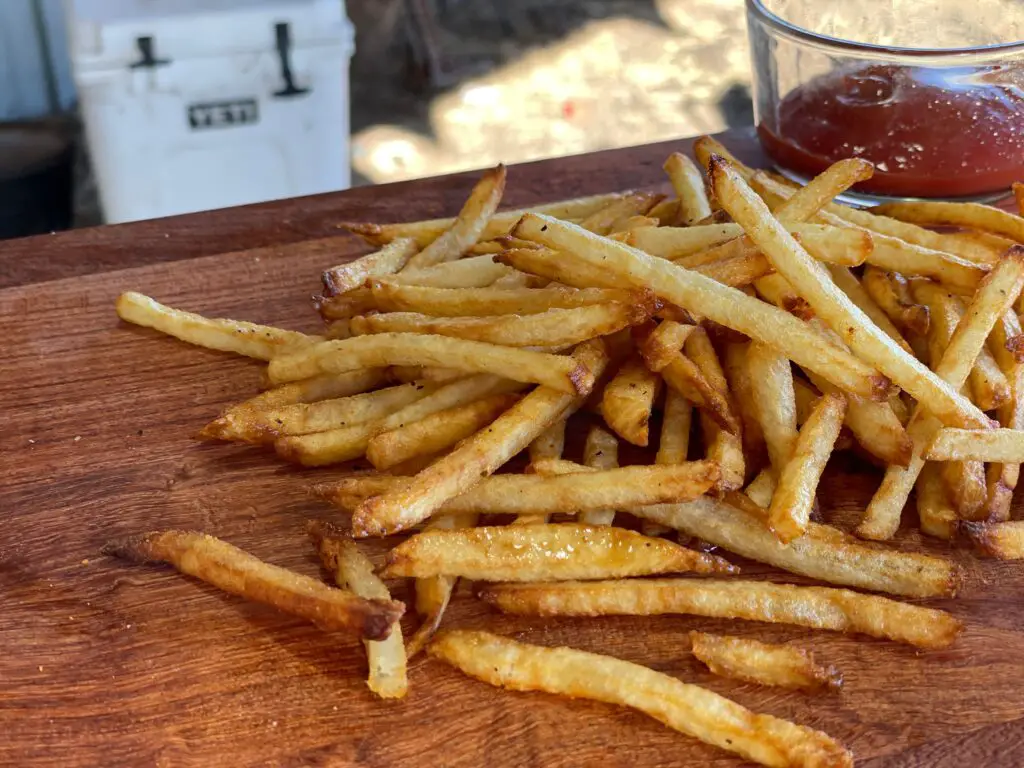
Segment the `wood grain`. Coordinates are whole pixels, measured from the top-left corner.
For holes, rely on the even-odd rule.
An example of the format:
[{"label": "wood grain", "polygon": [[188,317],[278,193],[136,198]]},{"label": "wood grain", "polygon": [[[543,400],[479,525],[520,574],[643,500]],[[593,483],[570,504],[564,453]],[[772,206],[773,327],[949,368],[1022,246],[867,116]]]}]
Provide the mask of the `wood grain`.
[{"label": "wood grain", "polygon": [[[456,177],[10,243],[0,247],[3,278],[12,286],[0,291],[3,427],[1,431],[0,644],[0,765],[85,765],[482,766],[734,766],[738,761],[630,711],[536,694],[504,693],[422,657],[411,664],[411,694],[402,702],[381,702],[368,693],[360,644],[207,588],[166,568],[131,566],[101,557],[98,549],[110,537],[166,526],[201,528],[279,564],[316,576],[320,567],[303,531],[308,518],[332,519],[332,511],[307,495],[308,486],[337,470],[295,470],[261,449],[197,443],[191,436],[222,407],[257,390],[258,364],[198,349],[116,321],[112,300],[122,289],[136,289],[185,308],[312,330],[319,325],[310,301],[322,269],[364,251],[355,238],[339,239],[336,251],[273,249],[258,253],[201,256],[327,234],[333,220],[347,218],[404,219],[450,213],[458,207],[470,177]],[[616,655],[706,686],[753,708],[825,730],[852,748],[865,766],[1019,765],[1024,761],[1024,617],[1022,568],[952,553],[970,567],[971,578],[961,599],[929,603],[952,610],[968,627],[950,651],[922,653],[891,643],[774,626],[683,617],[544,620],[494,615],[463,588],[445,622]],[[689,629],[800,643],[842,670],[847,682],[841,694],[814,696],[765,689],[713,677],[687,653]],[[660,165],[670,144],[513,168],[509,180],[510,204],[661,183]],[[847,525],[870,496],[879,473],[855,461],[836,460],[828,470],[820,497],[830,519]],[[748,575],[798,583],[805,581],[736,558]],[[941,553],[907,527],[898,544]]]}]

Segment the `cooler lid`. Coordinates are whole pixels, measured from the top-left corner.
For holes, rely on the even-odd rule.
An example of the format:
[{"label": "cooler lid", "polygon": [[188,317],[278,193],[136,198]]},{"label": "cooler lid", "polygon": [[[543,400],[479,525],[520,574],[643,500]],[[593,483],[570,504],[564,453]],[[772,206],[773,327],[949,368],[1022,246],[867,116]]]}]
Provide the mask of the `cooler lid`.
[{"label": "cooler lid", "polygon": [[290,41],[295,47],[316,46],[343,46],[347,54],[352,50],[353,30],[346,16],[344,0],[67,0],[68,26],[72,59],[78,69],[127,67],[140,58],[138,39],[151,38],[154,57],[173,60],[275,50],[275,29],[277,24],[288,23]]}]

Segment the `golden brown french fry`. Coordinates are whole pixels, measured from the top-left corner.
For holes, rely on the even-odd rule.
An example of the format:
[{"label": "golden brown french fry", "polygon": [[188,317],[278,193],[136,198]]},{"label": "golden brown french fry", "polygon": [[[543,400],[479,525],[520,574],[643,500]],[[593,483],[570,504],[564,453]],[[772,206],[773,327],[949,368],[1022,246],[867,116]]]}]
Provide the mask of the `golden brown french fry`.
[{"label": "golden brown french fry", "polygon": [[794,362],[817,371],[845,391],[850,391],[871,399],[886,399],[891,387],[886,378],[852,356],[840,350],[802,322],[784,311],[695,273],[620,243],[597,237],[567,223],[528,213],[517,226],[517,235],[561,250],[561,262],[603,271],[605,279],[652,290],[660,297],[676,305],[699,308],[702,314],[719,324],[776,347]]},{"label": "golden brown french fry", "polygon": [[965,523],[960,527],[978,550],[985,555],[1003,560],[1017,560],[1024,559],[1024,521],[1017,520],[989,523]]},{"label": "golden brown french fry", "polygon": [[689,227],[669,227],[645,228],[632,231],[626,239],[627,244],[653,255],[672,260],[680,259],[690,255],[699,253],[739,237],[743,234],[741,228],[734,224],[715,224]]},{"label": "golden brown french fry", "polygon": [[771,274],[758,279],[753,283],[757,293],[767,301],[779,307],[789,313],[803,320],[810,320],[814,318],[814,311],[807,302],[794,291],[792,287],[785,278],[777,274]]},{"label": "golden brown french fry", "polygon": [[275,383],[298,380],[322,373],[341,373],[369,367],[420,365],[437,366],[476,373],[490,373],[520,381],[536,383],[567,393],[589,394],[594,378],[586,368],[570,357],[507,347],[483,342],[418,333],[381,333],[318,344],[292,355],[276,357],[268,367],[268,377]]},{"label": "golden brown french fry", "polygon": [[445,317],[480,316],[510,314],[528,315],[545,312],[551,309],[567,309],[603,304],[629,304],[639,306],[650,306],[653,313],[656,300],[651,292],[620,289],[577,289],[564,287],[508,289],[494,288],[455,289],[401,284],[388,280],[376,280],[369,285],[380,310],[391,312],[414,312]]},{"label": "golden brown french fry", "polygon": [[194,531],[165,530],[151,532],[108,542],[103,548],[102,553],[139,563],[163,562],[226,592],[269,605],[287,613],[306,619],[327,631],[344,630],[355,632],[367,640],[385,640],[404,611],[404,605],[398,601],[362,598],[346,590],[331,588],[317,580],[268,563],[218,538]]},{"label": "golden brown french fry", "polygon": [[572,581],[558,583],[496,584],[485,587],[477,594],[481,599],[507,613],[545,616],[647,615],[679,614],[791,624],[815,629],[864,634],[931,649],[949,647],[963,629],[961,623],[945,612],[843,589],[820,587],[805,587],[759,581],[704,579],[644,579],[640,580]]},{"label": "golden brown french fry", "polygon": [[393,274],[401,270],[418,250],[415,240],[408,238],[400,238],[384,246],[381,250],[327,270],[322,275],[325,295],[330,296],[338,295],[361,286],[370,278]]},{"label": "golden brown french fry", "polygon": [[758,418],[748,361],[749,347],[755,342],[725,342],[723,349],[722,364],[741,424],[741,436],[745,455],[746,473],[748,479],[763,466],[767,452],[765,437]]},{"label": "golden brown french fry", "polygon": [[741,162],[719,141],[710,136],[705,135],[698,138],[693,144],[693,152],[699,166],[703,169],[708,169],[712,155],[717,155],[728,162],[747,180],[754,174],[754,170]]},{"label": "golden brown french fry", "polygon": [[[1013,340],[1021,338],[1021,325],[1015,313],[1010,310],[996,325],[989,339],[990,350],[1009,381],[1011,390],[1011,399],[997,410],[997,414],[1000,424],[1005,428],[1017,430],[1024,429],[1024,366],[1016,357]],[[989,521],[1009,520],[1012,497],[1019,478],[1020,463],[1009,462],[991,464],[987,469],[988,494],[986,507]]]},{"label": "golden brown french fry", "polygon": [[369,440],[366,450],[366,457],[375,468],[383,471],[418,456],[432,455],[450,447],[485,427],[520,399],[515,394],[496,394],[479,400],[435,413],[419,421],[376,435]]},{"label": "golden brown french fry", "polygon": [[688,335],[684,345],[685,353],[699,368],[705,379],[729,408],[729,421],[736,429],[727,431],[705,412],[701,411],[700,418],[708,458],[718,463],[721,474],[717,488],[721,491],[737,490],[743,486],[745,477],[745,460],[738,416],[729,396],[726,378],[711,341],[703,328],[697,328],[695,332]]},{"label": "golden brown french fry", "polygon": [[[415,580],[416,610],[421,619],[421,624],[407,643],[406,652],[409,659],[414,658],[420,651],[424,650],[438,629],[449,604],[451,596],[458,581],[457,577],[447,575]],[[470,528],[476,525],[478,519],[476,515],[469,514],[444,517],[433,520],[427,525],[427,529],[445,529]]]},{"label": "golden brown french fry", "polygon": [[[598,268],[574,264],[567,264],[560,253],[550,248],[534,247],[508,250],[494,258],[501,263],[510,265],[519,270],[543,277],[562,284],[579,288],[597,287],[602,288],[615,288],[621,286],[614,276],[603,272]],[[603,238],[609,242],[616,242],[607,238]]]},{"label": "golden brown french fry", "polygon": [[[589,467],[602,470],[612,469],[618,467],[618,441],[615,436],[598,425],[593,425],[588,432],[584,447],[584,463]],[[583,512],[579,517],[580,522],[589,525],[612,525],[615,515],[615,509],[599,509]]]},{"label": "golden brown french fry", "polygon": [[691,226],[711,215],[711,207],[705,189],[702,173],[688,156],[675,152],[669,156],[663,167],[668,176],[679,201],[680,219],[684,225]]},{"label": "golden brown french fry", "polygon": [[963,571],[959,566],[945,559],[870,546],[827,526],[810,523],[807,532],[786,546],[770,532],[763,519],[765,513],[755,515],[723,502],[704,497],[689,503],[653,506],[628,510],[636,515],[676,529],[741,556],[808,577],[840,585],[910,597],[953,596],[963,580]]},{"label": "golden brown french fry", "polygon": [[624,223],[631,217],[644,214],[663,198],[663,195],[645,192],[627,193],[620,197],[611,201],[605,206],[580,221],[580,226],[596,234],[605,235],[624,229]]},{"label": "golden brown french fry", "polygon": [[[353,528],[359,536],[382,535],[403,530],[428,518],[449,499],[472,488],[480,479],[489,475],[523,449],[553,423],[565,416],[572,407],[581,404],[582,398],[545,387],[540,387],[529,394],[490,425],[487,430],[478,433],[414,477],[407,486],[379,496],[369,498],[353,512]],[[587,372],[591,380],[600,375],[607,364],[607,352],[600,339],[580,345],[568,360]]]},{"label": "golden brown french fry", "polygon": [[849,299],[856,306],[882,331],[887,335],[906,353],[913,356],[914,351],[889,316],[873,299],[849,269],[829,265],[828,270],[835,284]]},{"label": "golden brown french fry", "polygon": [[658,203],[648,211],[647,217],[657,221],[656,226],[673,226],[679,223],[680,209],[680,205],[678,200],[666,199]]},{"label": "golden brown french fry", "polygon": [[957,226],[975,229],[1000,235],[1016,242],[1024,244],[1024,221],[1021,217],[995,207],[976,203],[962,203],[934,201],[908,201],[884,204],[872,209],[872,213],[926,226]]},{"label": "golden brown french fry", "polygon": [[660,372],[675,360],[676,353],[680,352],[688,336],[696,330],[696,326],[677,322],[672,320],[664,320],[643,337],[639,339],[639,351],[646,365],[651,371]]},{"label": "golden brown french fry", "polygon": [[604,388],[600,408],[601,414],[608,425],[618,435],[634,445],[647,446],[649,438],[648,426],[655,401],[659,393],[662,380],[660,376],[646,367],[638,356],[627,361]]},{"label": "golden brown french fry", "polygon": [[671,389],[666,392],[662,424],[656,461],[657,464],[677,464],[687,462],[692,415],[693,410],[691,404],[683,397]]},{"label": "golden brown french fry", "polygon": [[866,315],[842,293],[806,252],[778,222],[758,196],[728,164],[723,161],[712,164],[712,178],[716,195],[722,205],[747,232],[776,268],[813,307],[816,315],[829,325],[857,355],[869,362],[922,403],[940,420],[951,426],[984,428],[988,420],[977,408],[874,325]]},{"label": "golden brown french fry", "polygon": [[[391,596],[386,586],[374,572],[372,564],[353,541],[342,533],[322,523],[311,522],[307,528],[324,565],[333,575],[338,587],[352,592],[360,598],[391,601]],[[406,695],[408,687],[406,671],[407,659],[400,626],[396,623],[389,636],[383,641],[364,640],[364,645],[367,655],[369,670],[367,683],[370,690],[383,698],[401,698]]]},{"label": "golden brown french fry", "polygon": [[166,306],[145,295],[134,292],[124,292],[116,300],[116,310],[119,318],[127,322],[154,329],[189,343],[210,349],[230,352],[263,360],[270,360],[275,356],[310,347],[324,340],[320,337],[242,321],[207,317]]},{"label": "golden brown french fry", "polygon": [[711,278],[725,285],[736,287],[743,287],[754,283],[763,276],[773,273],[773,269],[767,259],[757,251],[724,259],[705,265],[694,267],[694,271]]},{"label": "golden brown french fry", "polygon": [[1024,432],[1016,429],[965,430],[950,428],[945,428],[938,431],[924,453],[924,459],[931,461],[952,461],[973,460],[985,462],[1016,463],[1024,463]]},{"label": "golden brown french fry", "polygon": [[[986,277],[955,331],[935,369],[936,374],[957,390],[962,388],[977,357],[992,329],[1014,302],[1024,286],[1024,248],[1012,250]],[[865,538],[890,539],[898,527],[901,513],[924,463],[922,452],[939,426],[936,420],[925,415],[919,403],[907,426],[907,431],[914,443],[913,455],[907,467],[891,466],[887,468],[882,484],[869,504],[857,533]],[[932,309],[932,334],[942,324]]]},{"label": "golden brown french fry", "polygon": [[[445,515],[469,513],[486,514],[574,514],[603,509],[623,509],[643,505],[692,500],[709,490],[718,479],[718,467],[712,462],[700,461],[677,465],[651,466],[637,465],[600,471],[583,465],[556,459],[542,459],[535,463],[530,474],[499,474],[480,480],[474,487],[442,504],[435,513]],[[415,478],[399,478],[387,476],[349,478],[316,487],[320,495],[341,509],[356,510],[373,497],[407,491]]]},{"label": "golden brown french fry", "polygon": [[802,187],[774,212],[780,221],[807,221],[823,208],[831,203],[833,199],[846,191],[857,183],[872,178],[874,166],[869,162],[860,158],[848,158],[834,163]]},{"label": "golden brown french fry", "polygon": [[675,730],[764,765],[785,768],[821,766],[853,768],[852,754],[826,734],[764,714],[757,714],[713,692],[629,662],[563,647],[554,648],[531,645],[481,631],[457,630],[444,633],[428,647],[429,654],[488,684],[512,690],[538,690],[575,698],[584,698],[636,709]]},{"label": "golden brown french fry", "polygon": [[385,380],[384,369],[365,369],[342,374],[324,374],[273,388],[230,408],[200,431],[199,438],[233,440],[248,432],[250,421],[266,410],[302,403],[309,403],[359,394],[374,388]]},{"label": "golden brown french fry", "polygon": [[929,312],[925,305],[905,302],[901,290],[897,288],[896,281],[905,279],[893,273],[888,272],[869,264],[864,270],[861,280],[864,289],[877,305],[897,327],[905,331],[923,335],[927,333],[929,324]]},{"label": "golden brown french fry", "polygon": [[922,469],[915,486],[916,504],[921,529],[925,534],[948,541],[955,537],[958,526],[958,514],[948,499],[941,475],[940,466],[934,463],[926,463]]},{"label": "golden brown french fry", "polygon": [[[744,494],[752,501],[765,511],[769,508],[777,483],[775,474],[768,467],[760,471],[744,490]],[[758,517],[767,522],[767,516],[762,514]],[[734,497],[729,497],[730,503],[739,506],[732,501]]]},{"label": "golden brown french fry", "polygon": [[480,288],[493,285],[496,281],[514,273],[514,269],[494,261],[494,255],[481,255],[462,259],[452,262],[447,262],[419,270],[407,269],[401,273],[390,276],[387,281],[391,285],[409,285],[425,287],[452,289]]},{"label": "golden brown french fry", "polygon": [[417,313],[397,312],[352,317],[351,326],[353,334],[409,333],[432,334],[513,347],[557,347],[575,344],[588,339],[609,334],[646,321],[650,316],[652,308],[629,304],[614,303],[593,305],[567,309],[553,309],[530,315],[491,315],[483,317],[465,317],[441,318]]},{"label": "golden brown french fry", "polygon": [[749,638],[734,637],[691,631],[689,635],[693,654],[714,674],[756,684],[815,692],[822,690],[838,691],[842,686],[843,681],[841,673],[833,666],[824,667],[816,662],[811,652],[793,646],[763,643]]},{"label": "golden brown french fry", "polygon": [[709,382],[696,364],[680,352],[675,352],[670,361],[660,372],[666,384],[672,389],[691,402],[718,425],[729,431],[739,431],[738,417],[725,396]]},{"label": "golden brown french fry", "polygon": [[791,363],[775,349],[759,342],[752,342],[747,350],[746,357],[747,374],[757,420],[765,440],[771,465],[777,476],[791,459],[798,434],[797,429],[796,406]]},{"label": "golden brown french fry", "polygon": [[781,541],[787,543],[806,532],[815,499],[817,486],[840,431],[846,413],[846,399],[840,394],[826,394],[821,398],[802,428],[793,448],[791,457],[782,468],[769,510],[769,524]]},{"label": "golden brown french fry", "polygon": [[386,577],[408,577],[457,576],[474,580],[505,582],[615,578],[675,572],[735,573],[739,570],[719,557],[687,549],[669,541],[646,537],[634,531],[607,525],[563,523],[513,526],[489,526],[452,530],[430,529],[414,535],[391,550],[382,573]]},{"label": "golden brown french fry", "polygon": [[[528,447],[528,454],[531,463],[547,459],[560,459],[564,449],[567,417],[555,422],[530,443]],[[546,514],[537,514],[526,513],[517,516],[510,524],[517,525],[524,525],[548,522],[550,516]]]},{"label": "golden brown french fry", "polygon": [[360,286],[340,295],[334,296],[314,296],[317,310],[324,321],[332,321],[345,320],[354,316],[376,310],[376,302],[369,288],[365,286]]},{"label": "golden brown french fry", "polygon": [[493,169],[486,171],[474,187],[462,209],[451,226],[418,253],[408,260],[405,268],[410,270],[421,269],[457,259],[484,235],[488,222],[495,212],[503,194],[506,180],[506,168],[500,164]]}]

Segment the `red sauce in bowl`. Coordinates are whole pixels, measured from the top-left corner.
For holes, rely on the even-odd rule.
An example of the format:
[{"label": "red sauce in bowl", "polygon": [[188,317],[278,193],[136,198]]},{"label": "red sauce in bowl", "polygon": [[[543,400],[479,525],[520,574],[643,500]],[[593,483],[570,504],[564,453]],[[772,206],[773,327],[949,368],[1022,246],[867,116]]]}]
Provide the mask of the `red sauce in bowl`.
[{"label": "red sauce in bowl", "polygon": [[974,196],[1007,190],[1014,181],[1024,180],[1024,66],[1000,65],[940,69],[875,65],[821,76],[794,90],[780,102],[774,127],[761,122],[757,129],[765,150],[782,167],[805,176],[815,176],[833,162],[848,157],[863,157],[876,165],[875,177],[855,187],[857,191],[879,195],[934,197]]}]

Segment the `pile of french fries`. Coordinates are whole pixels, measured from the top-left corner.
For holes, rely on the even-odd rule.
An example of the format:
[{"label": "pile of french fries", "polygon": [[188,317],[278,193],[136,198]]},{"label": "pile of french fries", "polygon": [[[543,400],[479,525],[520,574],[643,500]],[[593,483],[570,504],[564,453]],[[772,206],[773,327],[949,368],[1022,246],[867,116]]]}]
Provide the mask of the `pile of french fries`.
[{"label": "pile of french fries", "polygon": [[[204,533],[164,530],[110,543],[106,551],[128,559],[165,562],[219,587],[300,615],[328,630],[352,630],[366,642],[370,688],[383,698],[405,695],[407,658],[421,650],[495,686],[583,697],[633,707],[686,734],[769,766],[850,766],[853,755],[828,735],[745,708],[708,690],[627,662],[566,648],[543,648],[481,631],[453,629],[435,636],[459,578],[480,582],[474,596],[504,613],[551,617],[675,614],[751,620],[862,634],[933,650],[953,643],[962,625],[948,613],[892,598],[953,597],[963,573],[951,560],[859,541],[892,539],[913,490],[922,532],[1002,558],[1024,558],[1024,522],[1008,519],[1024,453],[1024,340],[1018,315],[1024,278],[1024,218],[971,203],[902,203],[861,211],[834,200],[873,171],[864,160],[842,160],[804,186],[743,165],[707,136],[695,145],[696,163],[677,152],[664,164],[675,196],[641,192],[601,195],[497,214],[507,175],[503,166],[483,174],[457,218],[410,223],[346,225],[380,250],[325,271],[318,308],[327,325],[323,336],[189,314],[127,292],[116,303],[119,317],[199,345],[265,360],[268,389],[205,425],[202,438],[271,446],[283,460],[315,468],[365,458],[375,468],[316,485],[316,494],[338,510],[338,525],[311,524],[309,532],[337,587],[273,566]],[[692,653],[715,674],[760,684],[828,692],[841,686],[841,673],[799,648],[694,632]],[[837,451],[854,451],[885,470],[853,536],[818,520],[816,490],[828,460]],[[811,587],[738,579],[739,567],[694,545],[701,542],[830,585]],[[398,623],[405,607],[381,579],[412,579],[419,624],[406,643]],[[358,539],[404,534],[376,570],[360,549]],[[581,455],[566,455],[566,428],[589,424]],[[619,466],[621,445],[637,446],[651,463]]]}]

